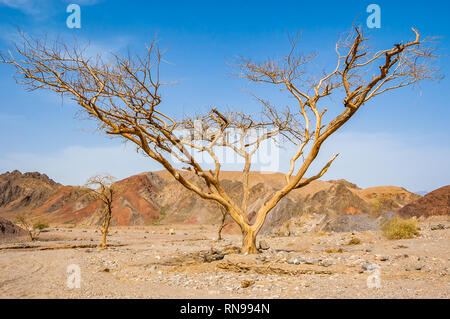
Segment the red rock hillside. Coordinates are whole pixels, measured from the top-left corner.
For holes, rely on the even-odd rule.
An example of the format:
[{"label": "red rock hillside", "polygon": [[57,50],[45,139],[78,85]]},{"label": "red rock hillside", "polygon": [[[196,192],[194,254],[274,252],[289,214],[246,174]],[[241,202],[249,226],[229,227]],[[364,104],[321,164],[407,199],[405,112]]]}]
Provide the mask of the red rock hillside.
[{"label": "red rock hillside", "polygon": [[[0,175],[0,196],[3,200],[3,205],[0,205],[0,215],[7,217],[11,220],[15,219],[15,214],[21,212],[29,212],[32,219],[54,224],[75,224],[94,225],[100,222],[101,205],[99,201],[94,201],[87,196],[80,186],[65,186],[55,183],[46,176],[38,173],[33,173],[36,180],[29,181],[29,173],[22,174],[16,171]],[[133,176],[117,182],[119,191],[113,203],[113,210],[112,225],[146,225],[160,219],[160,210],[156,202],[158,197],[157,182],[152,183],[151,173]]]},{"label": "red rock hillside", "polygon": [[[150,172],[129,177],[116,183],[120,187],[113,204],[112,224],[121,226],[158,224],[217,224],[222,220],[217,204],[203,200],[193,193],[187,190],[165,172]],[[353,215],[376,216],[380,213],[397,209],[421,197],[402,188],[393,186],[362,189],[351,183],[344,180],[334,181],[315,181],[303,188],[294,191],[281,201],[267,217],[262,232],[269,232],[292,218],[305,214],[324,214],[328,216]],[[34,220],[52,224],[98,225],[100,221],[101,203],[88,197],[80,186],[64,186],[53,181],[45,175],[37,173],[22,173],[16,171],[0,175],[0,215],[12,220],[17,212],[28,212]],[[280,173],[264,173],[252,172],[250,178],[249,220],[253,220],[257,211],[271,195],[284,184],[284,175]],[[223,187],[238,204],[242,199],[242,191],[241,174],[237,172],[222,172]],[[199,179],[198,177],[186,172],[180,172],[189,180]],[[228,218],[228,223],[234,223]]]},{"label": "red rock hillside", "polygon": [[399,214],[404,217],[421,216],[446,215],[450,215],[450,185],[448,185],[433,191],[427,194],[423,197],[405,206],[398,211]]}]

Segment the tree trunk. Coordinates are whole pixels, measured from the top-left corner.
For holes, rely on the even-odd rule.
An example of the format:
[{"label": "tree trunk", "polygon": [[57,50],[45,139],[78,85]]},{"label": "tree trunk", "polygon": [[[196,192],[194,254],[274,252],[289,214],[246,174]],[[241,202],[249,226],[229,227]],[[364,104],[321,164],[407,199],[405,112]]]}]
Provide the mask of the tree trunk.
[{"label": "tree trunk", "polygon": [[219,229],[218,232],[217,241],[221,241],[222,240],[222,236],[221,233],[224,227],[224,225],[222,224]]},{"label": "tree trunk", "polygon": [[222,217],[220,226],[218,230],[218,234],[217,241],[221,241],[222,240],[222,236],[221,234],[224,227],[225,227],[226,213],[222,212]]},{"label": "tree trunk", "polygon": [[257,233],[253,230],[251,230],[247,229],[242,231],[243,238],[242,243],[241,253],[244,254],[258,254],[258,250],[256,246],[256,237]]},{"label": "tree trunk", "polygon": [[112,213],[110,208],[108,206],[105,210],[105,213],[102,228],[102,243],[101,248],[103,248],[103,249],[107,247],[107,242],[106,244],[107,238],[107,236],[109,229]]},{"label": "tree trunk", "polygon": [[106,242],[107,238],[107,229],[103,228],[102,231],[102,243],[101,248],[106,248],[107,246]]}]

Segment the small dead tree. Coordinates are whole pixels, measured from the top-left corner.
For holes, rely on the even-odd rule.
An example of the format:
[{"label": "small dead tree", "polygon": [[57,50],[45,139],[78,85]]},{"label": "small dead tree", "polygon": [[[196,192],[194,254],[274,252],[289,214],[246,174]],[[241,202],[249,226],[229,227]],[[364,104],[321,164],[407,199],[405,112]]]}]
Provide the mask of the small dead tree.
[{"label": "small dead tree", "polygon": [[44,227],[39,227],[44,224],[37,223],[33,223],[26,213],[20,213],[16,214],[16,223],[21,227],[26,230],[28,234],[31,241],[37,241],[39,238],[41,232]]},{"label": "small dead tree", "polygon": [[220,211],[221,215],[220,224],[218,230],[217,242],[222,240],[222,231],[224,228],[226,224],[226,219],[228,215],[227,211],[226,210],[223,206],[219,206],[218,210]]},{"label": "small dead tree", "polygon": [[[144,57],[114,57],[113,61],[104,62],[100,57],[92,58],[76,47],[69,47],[63,43],[50,44],[24,36],[22,43],[15,45],[15,53],[1,56],[1,61],[13,65],[17,72],[17,82],[31,90],[50,89],[61,95],[68,95],[76,101],[87,116],[97,121],[100,129],[113,136],[119,136],[134,143],[144,153],[162,165],[175,180],[204,199],[220,204],[240,227],[242,232],[242,253],[257,253],[256,237],[266,219],[267,214],[291,191],[305,186],[323,176],[337,156],[337,154],[318,172],[305,177],[310,166],[316,158],[323,143],[371,99],[388,91],[411,85],[423,80],[437,78],[436,70],[432,65],[435,50],[413,29],[413,39],[376,52],[371,52],[366,44],[368,40],[360,29],[356,28],[346,38],[336,44],[337,61],[334,69],[317,77],[307,75],[307,64],[315,57],[297,54],[296,46],[299,38],[292,42],[292,50],[282,59],[256,63],[249,59],[242,59],[238,62],[243,77],[252,82],[276,86],[283,89],[294,98],[296,106],[281,112],[268,102],[258,97],[264,106],[264,112],[257,116],[236,112],[221,112],[214,107],[205,115],[177,120],[164,111],[161,105],[159,71],[161,53],[154,43],[148,49]],[[254,220],[250,222],[248,212],[252,159],[263,142],[273,140],[280,135],[296,147],[295,155],[289,161],[289,169],[285,176],[285,184],[272,195],[257,211]],[[242,174],[243,193],[241,200],[237,201],[225,191],[220,176],[222,162],[216,153],[224,147],[244,159]],[[327,110],[323,104],[330,95],[343,96],[342,111],[329,121],[325,121],[324,115]],[[197,159],[196,154],[205,154],[213,159],[213,170]],[[182,163],[184,172],[176,168],[172,158]],[[187,172],[199,178],[195,179],[188,178]],[[240,138],[230,138],[237,132]],[[186,129],[192,133],[181,135]],[[263,132],[255,136],[254,131]]]},{"label": "small dead tree", "polygon": [[100,247],[105,248],[107,247],[107,237],[111,221],[112,215],[112,208],[113,202],[117,189],[114,184],[114,178],[109,175],[95,175],[89,179],[85,185],[88,196],[95,200],[99,200],[102,204],[101,219],[102,243]]}]

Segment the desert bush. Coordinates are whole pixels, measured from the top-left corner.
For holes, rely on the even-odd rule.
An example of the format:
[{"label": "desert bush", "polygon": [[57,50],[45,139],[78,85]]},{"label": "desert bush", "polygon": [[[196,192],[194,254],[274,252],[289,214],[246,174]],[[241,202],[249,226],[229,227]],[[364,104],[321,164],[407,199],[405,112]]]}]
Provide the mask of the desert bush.
[{"label": "desert bush", "polygon": [[374,198],[370,200],[369,203],[375,214],[376,212],[376,214],[380,213],[382,207],[382,203],[381,200],[377,199],[378,198]]},{"label": "desert bush", "polygon": [[419,235],[419,230],[417,226],[417,221],[413,219],[393,218],[383,224],[382,229],[383,235],[387,238],[392,240],[413,238],[415,236]]},{"label": "desert bush", "polygon": [[34,229],[42,230],[50,227],[48,226],[50,225],[40,222],[36,223],[33,226]]}]

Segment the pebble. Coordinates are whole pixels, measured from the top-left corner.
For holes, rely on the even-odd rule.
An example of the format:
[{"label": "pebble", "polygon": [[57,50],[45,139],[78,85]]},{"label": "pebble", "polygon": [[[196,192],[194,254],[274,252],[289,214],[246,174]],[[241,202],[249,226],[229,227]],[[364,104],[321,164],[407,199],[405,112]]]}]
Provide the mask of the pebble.
[{"label": "pebble", "polygon": [[288,265],[289,264],[293,264],[297,265],[301,263],[301,261],[297,258],[291,258],[287,260]]},{"label": "pebble", "polygon": [[262,250],[266,250],[270,248],[268,244],[265,240],[261,240],[259,243],[259,248]]},{"label": "pebble", "polygon": [[324,267],[328,267],[332,265],[332,263],[328,261],[322,261],[321,260],[320,265]]}]

